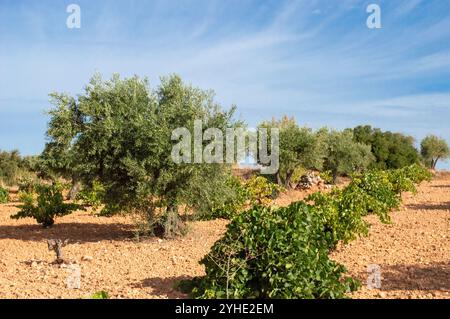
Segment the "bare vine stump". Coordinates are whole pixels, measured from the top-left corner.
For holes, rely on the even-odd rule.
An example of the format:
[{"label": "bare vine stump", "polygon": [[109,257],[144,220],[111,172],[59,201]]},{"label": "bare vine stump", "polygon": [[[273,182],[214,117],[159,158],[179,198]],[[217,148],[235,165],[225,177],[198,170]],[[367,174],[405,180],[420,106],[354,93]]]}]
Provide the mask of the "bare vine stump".
[{"label": "bare vine stump", "polygon": [[52,250],[55,251],[56,255],[56,259],[55,262],[56,264],[60,264],[64,263],[64,261],[62,251],[62,247],[63,247],[67,245],[69,240],[67,239],[63,241],[64,240],[58,239],[52,239],[47,241],[48,247],[48,248],[51,252]]}]

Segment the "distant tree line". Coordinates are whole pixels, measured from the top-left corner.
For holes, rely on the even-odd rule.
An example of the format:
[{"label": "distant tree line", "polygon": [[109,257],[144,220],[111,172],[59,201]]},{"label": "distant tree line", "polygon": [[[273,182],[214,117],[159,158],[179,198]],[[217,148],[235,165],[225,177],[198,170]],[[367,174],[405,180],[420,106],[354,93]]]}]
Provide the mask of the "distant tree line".
[{"label": "distant tree line", "polygon": [[18,150],[8,151],[0,151],[0,185],[9,186],[17,185],[22,179],[31,177],[36,175],[37,170],[37,164],[40,159],[40,156],[22,156]]},{"label": "distant tree line", "polygon": [[372,169],[384,170],[391,169],[399,169],[413,164],[424,163],[427,167],[435,169],[438,161],[450,158],[449,148],[445,140],[432,135],[426,137],[422,142],[420,152],[414,145],[414,138],[401,133],[386,131],[366,125],[340,131],[324,128],[314,131],[309,128],[299,126],[294,118],[284,117],[280,120],[274,119],[259,125],[264,128],[277,127],[280,131],[280,169],[274,178],[278,184],[288,187],[295,185],[299,176],[298,171],[310,170],[329,171],[334,182],[339,175],[349,175],[353,173],[359,173]]}]

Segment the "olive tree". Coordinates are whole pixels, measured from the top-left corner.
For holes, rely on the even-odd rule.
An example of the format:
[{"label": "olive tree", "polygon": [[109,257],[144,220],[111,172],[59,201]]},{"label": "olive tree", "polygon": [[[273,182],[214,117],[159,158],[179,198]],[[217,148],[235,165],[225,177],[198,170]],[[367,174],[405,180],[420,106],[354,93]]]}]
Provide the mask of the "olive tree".
[{"label": "olive tree", "polygon": [[450,158],[450,149],[445,139],[432,135],[428,135],[422,140],[421,145],[421,154],[427,166],[432,169],[435,169],[438,161],[443,160]]},{"label": "olive tree", "polygon": [[353,129],[354,139],[356,142],[370,145],[373,155],[376,157],[371,166],[376,169],[398,169],[419,163],[420,157],[418,150],[414,147],[414,138],[410,136],[395,132],[386,131],[366,125],[367,126],[358,126]]},{"label": "olive tree", "polygon": [[320,132],[316,133],[309,128],[305,127],[300,127],[297,123],[294,118],[289,118],[285,116],[280,120],[274,119],[271,121],[261,123],[258,127],[267,129],[274,128],[279,129],[279,161],[280,165],[279,170],[276,174],[277,183],[286,187],[290,187],[293,176],[297,168],[310,169],[321,169],[323,163],[324,151]]},{"label": "olive tree", "polygon": [[[50,112],[52,118],[48,133],[50,142],[63,147],[53,147],[52,151],[57,152],[52,158],[62,157],[61,165],[65,168],[66,160],[84,183],[101,182],[105,189],[104,198],[105,204],[125,212],[141,212],[154,231],[160,229],[166,235],[176,233],[181,209],[198,211],[208,209],[212,203],[226,199],[228,191],[225,182],[229,173],[227,165],[218,163],[212,164],[187,162],[175,163],[171,155],[172,149],[176,142],[172,141],[172,132],[178,128],[184,128],[193,133],[195,120],[203,120],[204,128],[213,127],[221,130],[241,124],[233,119],[234,107],[227,111],[214,101],[213,92],[199,89],[186,84],[176,75],[162,78],[159,87],[150,90],[148,80],[137,77],[122,79],[118,75],[114,75],[111,80],[105,81],[99,75],[95,75],[85,89],[84,93],[76,98],[70,98],[65,95],[53,94],[57,106]],[[63,125],[54,125],[60,121]]]},{"label": "olive tree", "polygon": [[344,174],[348,175],[355,172],[361,172],[367,169],[373,161],[374,159],[370,146],[365,144],[359,143],[354,141],[353,134],[349,129],[341,132],[333,131],[328,132],[326,139],[326,150],[327,154],[325,158],[324,165],[324,169],[331,171],[334,183],[336,182],[337,178],[340,174]]},{"label": "olive tree", "polygon": [[50,101],[55,107],[48,112],[50,119],[46,134],[48,139],[43,152],[37,160],[36,165],[40,175],[47,178],[55,179],[61,177],[70,180],[72,185],[67,197],[71,200],[74,200],[80,188],[80,163],[77,152],[73,142],[78,133],[81,128],[82,118],[78,110],[78,105],[76,99],[66,94],[50,93]]}]

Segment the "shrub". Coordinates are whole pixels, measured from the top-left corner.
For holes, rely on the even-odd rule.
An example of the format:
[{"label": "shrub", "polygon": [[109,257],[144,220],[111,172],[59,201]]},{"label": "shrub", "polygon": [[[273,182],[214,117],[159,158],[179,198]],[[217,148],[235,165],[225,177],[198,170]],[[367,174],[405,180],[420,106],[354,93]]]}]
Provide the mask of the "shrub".
[{"label": "shrub", "polygon": [[22,159],[19,152],[15,150],[11,152],[4,151],[0,151],[0,181],[6,184],[11,186],[11,185],[15,184],[21,172],[21,165]]},{"label": "shrub", "polygon": [[294,189],[297,188],[297,187],[301,180],[303,176],[307,174],[308,172],[308,170],[300,166],[296,168],[295,168],[292,174],[290,182],[290,186]]},{"label": "shrub", "polygon": [[421,165],[415,164],[412,165],[404,168],[403,169],[404,173],[406,177],[413,181],[415,184],[419,184],[425,181],[430,181],[433,175],[432,174],[427,168]]},{"label": "shrub", "polygon": [[307,201],[312,202],[316,213],[321,217],[324,224],[324,232],[329,233],[329,247],[334,248],[339,241],[347,243],[357,237],[368,233],[368,225],[361,217],[371,214],[376,214],[382,222],[387,223],[390,221],[389,212],[393,209],[399,207],[401,199],[396,192],[389,178],[391,176],[386,172],[376,171],[372,171],[360,176],[354,177],[351,183],[343,189],[339,189],[335,188],[331,193],[315,193],[306,198]]},{"label": "shrub", "polygon": [[5,189],[1,187],[0,188],[0,204],[4,204],[9,202],[9,192]]},{"label": "shrub", "polygon": [[259,206],[237,216],[229,225],[225,236],[213,246],[211,252],[200,262],[205,266],[206,276],[196,280],[197,286],[193,290],[193,296],[200,298],[340,298],[356,287],[356,282],[351,279],[343,279],[345,268],[328,258],[328,243],[324,235],[322,219],[313,213],[312,207],[303,202],[297,202],[288,207],[275,210],[265,207]]},{"label": "shrub", "polygon": [[121,209],[120,206],[110,203],[106,203],[102,209],[95,214],[96,216],[107,217],[111,217],[120,213],[121,213]]},{"label": "shrub", "polygon": [[185,289],[192,288],[193,297],[204,298],[337,298],[344,297],[346,292],[355,289],[359,283],[350,278],[344,278],[345,268],[329,259],[327,254],[341,241],[346,243],[360,235],[368,234],[368,226],[362,217],[369,214],[377,214],[383,222],[389,222],[389,212],[400,205],[401,199],[400,192],[411,189],[419,181],[430,177],[421,166],[413,166],[390,172],[372,171],[360,176],[355,176],[351,183],[342,190],[336,188],[330,193],[314,193],[305,200],[313,205],[298,201],[285,208],[273,209],[262,206],[256,206],[232,220],[224,237],[214,244],[210,252],[201,262],[205,267],[206,276],[180,285]]},{"label": "shrub", "polygon": [[227,185],[233,194],[225,202],[217,207],[214,207],[210,213],[202,214],[201,219],[211,219],[218,218],[231,219],[249,207],[256,205],[260,205],[267,206],[273,203],[273,199],[276,198],[281,189],[279,185],[271,182],[266,178],[262,176],[254,176],[243,183],[238,177],[231,176],[227,182]]},{"label": "shrub", "polygon": [[336,188],[330,193],[315,193],[306,198],[307,201],[313,202],[316,213],[321,217],[324,224],[324,232],[329,233],[329,237],[330,248],[335,247],[340,240],[346,243],[354,239],[359,235],[366,235],[368,231],[368,225],[361,217],[371,214],[377,214],[381,221],[385,223],[390,222],[389,212],[399,207],[401,203],[401,198],[400,196],[402,192],[416,192],[416,185],[423,181],[430,179],[430,173],[424,167],[417,165],[413,165],[401,169],[386,171],[372,171],[360,176],[356,176],[348,186],[341,190]]},{"label": "shrub", "polygon": [[109,299],[109,294],[105,291],[97,291],[99,292],[95,292],[91,297],[91,299]]},{"label": "shrub", "polygon": [[0,150],[0,184],[5,184],[9,186],[17,185],[21,178],[25,178],[32,177],[36,175],[32,168],[30,164],[31,157],[22,157],[17,149],[10,152]]},{"label": "shrub", "polygon": [[271,182],[263,176],[255,176],[245,182],[244,186],[248,194],[251,205],[264,205],[266,206],[272,203],[274,198],[276,198],[281,189],[280,186]]},{"label": "shrub", "polygon": [[98,181],[94,181],[90,187],[87,187],[80,191],[76,196],[77,200],[81,201],[82,205],[92,207],[92,208],[94,212],[98,210],[101,206],[103,204],[103,200],[105,195],[105,189],[103,185],[99,182]]},{"label": "shrub", "polygon": [[413,164],[413,165],[405,167],[401,169],[393,170],[388,172],[390,181],[394,187],[394,191],[398,194],[402,194],[402,192],[411,192],[416,193],[417,191],[416,186],[424,181],[430,181],[432,177],[431,173],[428,169],[421,165]]},{"label": "shrub", "polygon": [[332,184],[333,182],[333,176],[331,171],[329,170],[321,172],[320,171],[319,177],[327,184]]},{"label": "shrub", "polygon": [[226,200],[225,202],[218,205],[213,206],[211,212],[206,212],[199,218],[206,219],[212,219],[219,218],[230,219],[237,215],[240,212],[245,209],[245,205],[246,205],[249,198],[249,193],[239,178],[234,176],[230,176],[225,185],[230,188],[229,189],[230,196]]},{"label": "shrub", "polygon": [[18,183],[19,189],[19,193],[32,193],[36,191],[36,182],[31,178],[21,178]]},{"label": "shrub", "polygon": [[85,187],[76,195],[76,199],[81,202],[82,207],[91,207],[93,212],[98,216],[106,217],[110,217],[117,214],[121,212],[121,209],[119,205],[111,203],[104,204],[104,198],[106,194],[105,188],[99,181],[94,181],[90,187]]},{"label": "shrub", "polygon": [[349,193],[348,197],[351,196],[357,192],[357,187],[363,191],[362,196],[365,196],[365,213],[362,215],[376,214],[382,222],[390,222],[389,211],[399,208],[401,203],[401,198],[398,193],[396,193],[395,189],[389,178],[389,173],[385,171],[370,171],[363,175],[353,179],[351,183],[344,191]]},{"label": "shrub", "polygon": [[389,180],[392,185],[394,193],[401,195],[404,192],[409,192],[416,193],[417,191],[416,184],[410,177],[409,179],[408,172],[404,169],[397,169],[399,170],[394,170],[390,172],[389,173]]},{"label": "shrub", "polygon": [[25,192],[21,193],[21,200],[23,204],[18,206],[21,210],[10,218],[17,219],[30,217],[36,219],[37,222],[45,227],[51,227],[54,223],[54,218],[57,217],[67,215],[78,209],[82,209],[82,206],[71,203],[64,203],[63,194],[62,196],[63,186],[57,183],[52,185],[43,185],[45,184],[36,185],[36,193],[27,193]]},{"label": "shrub", "polygon": [[429,172],[421,166],[415,165],[392,171],[371,171],[363,175],[355,176],[350,184],[343,189],[334,188],[330,193],[315,193],[306,198],[306,202],[296,202],[285,208],[273,209],[259,205],[242,214],[237,215],[230,223],[224,237],[214,244],[210,252],[199,262],[205,266],[206,276],[179,285],[186,289],[190,288],[194,297],[201,298],[338,298],[345,297],[345,293],[358,287],[358,283],[350,278],[344,278],[345,268],[329,259],[327,254],[341,241],[345,243],[368,233],[368,225],[362,217],[369,214],[377,214],[382,222],[390,222],[389,213],[392,209],[398,208],[401,202],[400,192],[412,190],[418,182],[431,178]]},{"label": "shrub", "polygon": [[346,243],[354,239],[359,235],[366,235],[368,232],[368,225],[362,218],[366,210],[366,197],[361,189],[356,189],[351,192],[344,192],[338,189],[334,189],[331,193],[324,193],[318,192],[313,194],[306,198],[306,201],[313,202],[312,210],[321,220],[323,224],[323,229],[324,235],[328,243],[328,247],[334,249],[340,240]]}]

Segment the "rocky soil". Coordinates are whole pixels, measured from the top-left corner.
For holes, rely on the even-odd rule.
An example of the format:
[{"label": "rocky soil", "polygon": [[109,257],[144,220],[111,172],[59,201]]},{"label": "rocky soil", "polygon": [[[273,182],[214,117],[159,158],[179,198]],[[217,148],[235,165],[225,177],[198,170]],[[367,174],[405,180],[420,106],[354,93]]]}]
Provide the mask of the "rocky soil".
[{"label": "rocky soil", "polygon": [[[88,298],[97,291],[106,290],[112,298],[180,298],[187,297],[173,288],[179,280],[203,274],[203,269],[198,262],[209,250],[213,244],[224,233],[227,222],[222,220],[203,222],[190,223],[191,232],[185,237],[174,240],[163,240],[155,238],[138,241],[134,236],[132,220],[124,217],[107,218],[94,216],[87,212],[80,212],[58,219],[52,229],[44,229],[30,219],[13,220],[8,217],[17,211],[14,203],[0,206],[0,298]],[[370,235],[338,249],[331,257],[347,266],[350,275],[363,281],[363,287],[351,296],[355,298],[450,298],[450,174],[441,174],[433,182],[423,184],[415,197],[405,193],[405,204],[401,210],[392,214],[392,224],[384,225],[371,215],[367,220],[372,224]],[[69,239],[69,244],[63,248],[64,258],[73,264],[54,265],[55,253],[48,250],[47,239]],[[370,273],[366,270],[370,264],[380,268],[381,286],[377,289],[368,289],[365,283]],[[281,196],[276,205],[284,205],[304,197],[305,192],[295,191]],[[78,268],[81,275],[79,290],[67,287]]]},{"label": "rocky soil", "polygon": [[[367,218],[372,226],[368,237],[358,240],[338,249],[331,257],[343,264],[348,268],[350,275],[360,280],[364,283],[363,287],[352,295],[353,298],[412,298],[417,299],[450,298],[450,174],[442,174],[430,183],[425,183],[421,186],[417,195],[405,194],[403,207],[400,211],[392,213],[392,223],[388,225],[381,224],[374,215]],[[371,265],[379,266],[381,277],[381,289],[369,289],[365,283],[373,277],[373,273],[370,269]]]}]

